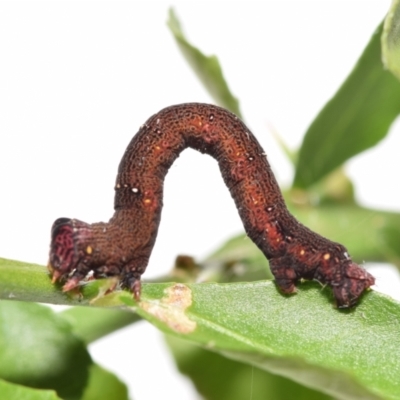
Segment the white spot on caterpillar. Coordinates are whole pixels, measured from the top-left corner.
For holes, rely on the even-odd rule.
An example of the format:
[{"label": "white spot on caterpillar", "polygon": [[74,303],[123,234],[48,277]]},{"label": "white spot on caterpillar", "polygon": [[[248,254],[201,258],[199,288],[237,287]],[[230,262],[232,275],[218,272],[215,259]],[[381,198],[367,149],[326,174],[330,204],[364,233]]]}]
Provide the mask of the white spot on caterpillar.
[{"label": "white spot on caterpillar", "polygon": [[131,189],[133,193],[138,193],[139,189],[137,188],[133,188]]}]

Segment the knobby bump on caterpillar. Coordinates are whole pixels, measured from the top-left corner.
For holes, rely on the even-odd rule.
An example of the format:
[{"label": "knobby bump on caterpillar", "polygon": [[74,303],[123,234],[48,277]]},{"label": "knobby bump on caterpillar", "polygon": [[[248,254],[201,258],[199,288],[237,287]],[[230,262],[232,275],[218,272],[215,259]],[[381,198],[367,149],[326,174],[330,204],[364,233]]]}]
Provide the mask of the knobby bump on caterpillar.
[{"label": "knobby bump on caterpillar", "polygon": [[331,287],[338,307],[343,308],[354,306],[363,292],[375,283],[374,277],[361,267],[353,262],[344,246],[329,240],[312,231],[300,223],[289,213],[276,180],[262,148],[248,128],[233,114],[217,106],[193,103],[177,105],[166,108],[149,118],[130,142],[120,163],[115,186],[115,213],[109,221],[90,224],[75,219],[59,218],[52,225],[49,265],[53,283],[60,281],[64,283],[63,292],[77,288],[80,282],[92,271],[94,278],[116,276],[123,288],[129,288],[136,300],[140,299],[141,277],[145,270],[157,236],[163,202],[163,189],[164,179],[173,162],[185,148],[189,147],[210,155],[217,160],[224,180],[234,200],[247,234],[267,257],[277,285],[284,295],[296,292],[296,285],[301,279],[316,280]]}]

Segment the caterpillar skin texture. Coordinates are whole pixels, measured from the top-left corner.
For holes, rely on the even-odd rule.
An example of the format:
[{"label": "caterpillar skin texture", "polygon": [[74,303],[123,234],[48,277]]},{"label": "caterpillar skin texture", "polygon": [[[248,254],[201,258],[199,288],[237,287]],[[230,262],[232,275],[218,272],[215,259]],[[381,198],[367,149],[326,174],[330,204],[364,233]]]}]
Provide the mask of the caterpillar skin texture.
[{"label": "caterpillar skin texture", "polygon": [[130,142],[120,163],[115,186],[115,213],[108,223],[98,223],[90,224],[74,219],[61,218],[55,221],[52,228],[49,267],[53,283],[57,281],[65,282],[63,290],[68,291],[77,287],[91,270],[95,278],[117,276],[122,287],[132,291],[136,300],[140,298],[140,279],[146,268],[157,235],[163,203],[163,185],[165,176],[175,160],[184,149],[189,147],[210,155],[217,160],[224,180],[235,202],[247,234],[267,257],[277,285],[284,294],[296,292],[296,283],[301,279],[313,279],[332,287],[338,308],[354,306],[362,292],[375,283],[374,277],[361,267],[352,261],[345,247],[321,236],[299,223],[287,210],[281,192],[262,148],[248,128],[233,113],[209,104],[179,104],[164,109],[147,120]]}]

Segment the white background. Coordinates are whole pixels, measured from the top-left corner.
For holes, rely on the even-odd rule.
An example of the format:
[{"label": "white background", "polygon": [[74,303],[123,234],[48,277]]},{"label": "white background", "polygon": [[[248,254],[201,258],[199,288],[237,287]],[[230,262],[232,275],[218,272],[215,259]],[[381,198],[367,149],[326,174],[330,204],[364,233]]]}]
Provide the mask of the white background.
[{"label": "white background", "polygon": [[[79,1],[25,2],[0,2],[0,257],[46,264],[51,223],[60,216],[73,217],[92,222],[109,219],[113,211],[113,186],[119,160],[131,137],[148,117],[166,106],[186,102],[213,102],[182,58],[166,25],[168,7],[173,4],[190,40],[207,54],[218,55],[230,87],[239,98],[245,119],[264,147],[281,185],[290,185],[293,170],[270,134],[272,126],[292,149],[297,148],[308,125],[347,75],[373,32],[389,8],[390,0],[362,1],[209,1],[170,1],[91,2]],[[156,245],[145,278],[154,277],[169,271],[177,254],[189,254],[201,258],[229,237],[241,231],[242,225],[229,194],[220,177],[215,160],[187,149],[175,163],[166,179],[163,217]],[[190,384],[176,374],[173,362],[164,351],[160,333],[147,323],[140,323],[119,332],[91,346],[92,356],[105,367],[114,371],[128,384],[133,398],[142,400],[160,398],[195,399]],[[347,169],[356,184],[358,200],[365,205],[399,210],[400,194],[396,180],[399,169],[400,126],[397,122],[389,136],[377,148],[351,160]],[[376,271],[379,288],[398,296],[398,287],[392,286],[398,273],[381,269]]]}]

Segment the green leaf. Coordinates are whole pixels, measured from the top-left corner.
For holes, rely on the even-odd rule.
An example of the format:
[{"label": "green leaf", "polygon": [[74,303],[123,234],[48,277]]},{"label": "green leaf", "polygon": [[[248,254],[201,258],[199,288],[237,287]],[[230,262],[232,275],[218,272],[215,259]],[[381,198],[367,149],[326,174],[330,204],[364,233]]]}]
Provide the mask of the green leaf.
[{"label": "green leaf", "polygon": [[400,383],[398,376],[400,365],[400,304],[385,296],[371,291],[366,294],[357,308],[349,311],[340,311],[333,308],[331,291],[314,283],[304,283],[299,286],[299,292],[296,296],[286,297],[280,295],[272,282],[257,282],[255,283],[182,285],[184,284],[145,285],[141,301],[136,311],[165,332],[179,336],[236,360],[252,364],[268,371],[291,379],[301,384],[321,391],[338,399],[398,399],[400,395]]},{"label": "green leaf", "polygon": [[260,400],[268,399],[281,400],[293,399],[295,393],[295,400],[324,400],[333,399],[331,397],[307,388],[283,377],[269,373],[256,367],[226,358],[217,353],[209,351],[178,338],[166,334],[166,340],[173,354],[180,371],[191,379],[199,393],[208,400],[241,400],[245,399]]},{"label": "green leaf", "polygon": [[118,379],[115,375],[109,372],[97,365],[93,364],[90,369],[90,377],[88,385],[81,400],[128,400],[128,390],[125,384]]},{"label": "green leaf", "polygon": [[382,32],[382,24],[372,37],[353,70],[336,94],[325,106],[312,123],[305,136],[299,154],[293,186],[306,188],[310,186],[353,156],[373,146],[386,136],[390,126],[400,112],[400,84],[392,74],[383,68],[381,60],[381,51],[380,36]]},{"label": "green leaf", "polygon": [[382,54],[383,62],[386,68],[392,72],[400,80],[400,0],[394,0],[388,13],[385,19],[383,32],[382,39]]},{"label": "green leaf", "polygon": [[141,319],[138,315],[128,311],[83,307],[73,307],[58,314],[65,318],[72,326],[74,334],[81,338],[86,344],[88,344]]},{"label": "green leaf", "polygon": [[[26,263],[0,258],[0,298],[7,299],[11,299],[23,301],[33,301],[54,304],[65,304],[65,300],[70,296],[60,291],[59,287],[52,285],[47,269],[42,266],[36,264]],[[79,299],[71,300],[70,305],[75,304],[81,304]]]},{"label": "green leaf", "polygon": [[60,400],[60,396],[59,398],[54,391],[48,390],[42,390],[34,389],[11,383],[5,381],[0,378],[0,393],[2,399],[11,400]]},{"label": "green leaf", "polygon": [[188,42],[184,35],[181,25],[172,7],[169,11],[169,17],[167,24],[175,38],[179,48],[183,55],[211,96],[218,105],[226,108],[241,118],[238,100],[231,93],[223,75],[222,69],[216,56],[206,56],[199,50]]},{"label": "green leaf", "polygon": [[[61,291],[61,284],[53,285],[45,267],[38,265],[0,258],[0,299],[4,299],[39,302],[52,304],[69,305],[89,305],[91,300],[98,296],[102,296],[112,284],[112,280],[99,280],[82,287],[85,296],[73,291],[66,293]],[[109,306],[114,306],[110,297],[110,302]]]},{"label": "green leaf", "polygon": [[32,303],[26,303],[7,301],[1,301],[0,306],[0,378],[16,383],[37,388],[54,389],[63,399],[79,399],[86,385],[89,374],[89,368],[92,362],[84,344],[72,334],[70,325],[63,319],[59,317],[47,307]]},{"label": "green leaf", "polygon": [[[299,285],[299,294],[290,297],[282,296],[272,282],[239,283],[231,284],[143,284],[142,300],[137,304],[128,291],[117,291],[104,296],[104,281],[89,282],[83,289],[82,303],[104,306],[123,307],[137,313],[151,322],[165,332],[179,336],[236,360],[254,365],[340,399],[394,399],[400,397],[400,382],[397,377],[400,366],[400,304],[384,295],[373,292],[366,293],[360,304],[351,311],[339,311],[332,307],[333,297],[330,288],[323,289],[316,283],[304,283]],[[22,315],[15,323],[19,333],[21,325],[26,326],[33,314],[25,304]],[[53,372],[57,370],[57,363],[68,358],[57,353],[56,359],[47,362]],[[47,326],[36,322],[25,334]],[[48,353],[49,341],[41,336]],[[1,322],[0,327],[9,327],[9,321]],[[28,350],[21,346],[17,350],[24,350],[23,359]],[[19,360],[16,352],[9,360]],[[64,348],[56,345],[58,352]],[[9,364],[7,359],[0,366]],[[11,305],[17,302],[2,302]],[[65,297],[65,305],[70,301]],[[68,325],[61,316],[62,323]]]}]

